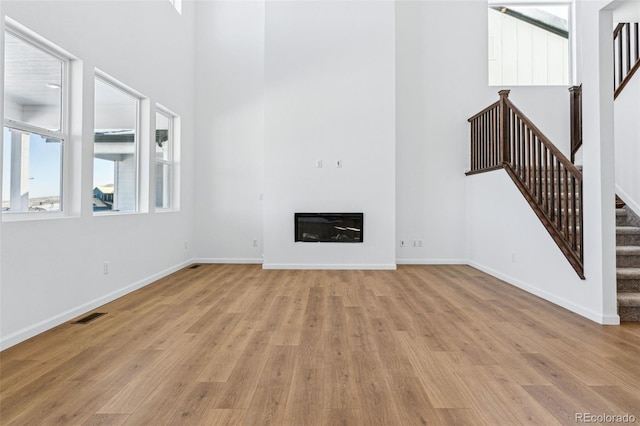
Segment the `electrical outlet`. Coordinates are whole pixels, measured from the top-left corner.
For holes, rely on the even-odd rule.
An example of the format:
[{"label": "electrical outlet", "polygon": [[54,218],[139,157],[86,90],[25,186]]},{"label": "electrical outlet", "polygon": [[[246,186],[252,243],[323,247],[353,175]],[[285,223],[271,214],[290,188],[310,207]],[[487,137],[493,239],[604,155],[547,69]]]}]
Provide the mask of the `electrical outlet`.
[{"label": "electrical outlet", "polygon": [[418,247],[417,244],[417,240],[413,240],[412,245],[414,248],[417,247]]},{"label": "electrical outlet", "polygon": [[253,240],[252,246],[255,247],[259,246],[258,245],[258,240]]},{"label": "electrical outlet", "polygon": [[316,160],[316,168],[321,168],[323,167],[322,160]]},{"label": "electrical outlet", "polygon": [[110,273],[110,265],[108,261],[104,261],[103,264],[103,274],[105,274],[105,275]]}]

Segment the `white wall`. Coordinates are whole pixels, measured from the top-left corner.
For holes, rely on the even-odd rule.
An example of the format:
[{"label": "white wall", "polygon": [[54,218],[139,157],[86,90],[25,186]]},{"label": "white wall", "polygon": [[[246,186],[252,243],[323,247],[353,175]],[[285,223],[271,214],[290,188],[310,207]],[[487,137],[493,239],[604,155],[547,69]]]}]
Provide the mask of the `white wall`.
[{"label": "white wall", "polygon": [[593,294],[599,292],[600,281],[591,277],[584,281],[580,279],[508,175],[504,170],[469,176],[467,188],[469,206],[467,213],[469,220],[468,249],[471,265],[539,296],[596,321],[602,322],[602,315],[598,306],[594,304]]},{"label": "white wall", "polygon": [[198,150],[196,158],[196,211],[195,218],[197,233],[196,255],[200,261],[262,263],[262,215],[264,126],[264,2],[235,2],[198,2],[196,20],[196,117],[198,141]]},{"label": "white wall", "polygon": [[614,102],[615,114],[615,174],[616,192],[636,213],[640,214],[640,120],[637,119],[640,115],[640,73],[637,72],[632,78]]},{"label": "white wall", "polygon": [[[395,268],[395,41],[394,2],[309,1],[305,2],[266,2],[265,71],[265,177],[264,222],[264,268]],[[364,212],[363,244],[313,243],[294,243],[294,212]],[[335,160],[342,160],[342,168],[335,167]],[[316,160],[322,160],[323,168],[316,168]]]},{"label": "white wall", "polygon": [[[3,291],[4,287],[3,280],[3,246],[2,242],[4,241],[3,224],[1,219],[0,222],[0,308],[2,308]],[[0,92],[4,94],[4,53],[0,57],[0,88],[2,88]],[[4,46],[4,36],[5,32],[4,27],[4,19],[0,19],[0,46]],[[3,167],[4,161],[4,145],[0,151],[0,168]],[[3,336],[3,326],[4,318],[2,313],[0,313],[0,336]],[[4,117],[4,102],[0,102],[0,117]],[[2,193],[3,183],[3,173],[0,173],[0,194]],[[0,3],[0,17],[2,17],[3,11],[2,3]],[[4,347],[0,344],[0,351]],[[2,204],[0,199],[0,201],[0,207]],[[5,133],[3,128],[3,134]]]},{"label": "white wall", "polygon": [[[497,100],[497,91],[487,88],[486,56],[469,42],[469,34],[486,34],[486,4],[438,2],[403,2],[396,2],[396,104],[396,142],[397,238],[395,242],[398,263],[466,263],[465,244],[465,169],[468,162],[468,131],[466,119],[476,111]],[[465,32],[450,32],[450,22],[441,18],[452,13],[455,8],[456,25],[465,28]],[[440,34],[447,34],[447,48],[443,49]],[[414,247],[414,241],[422,242],[422,247]],[[466,72],[470,67],[477,71]]]},{"label": "white wall", "polygon": [[[261,2],[198,2],[197,7],[197,109],[197,133],[200,137],[196,166],[196,228],[198,232],[197,256],[200,261],[223,262],[262,262],[265,252],[265,267],[345,266],[394,267],[394,99],[393,4],[338,2],[269,2],[266,6]],[[333,244],[312,245],[293,242],[293,215],[295,211],[363,211],[365,215],[365,244],[337,246]],[[338,158],[344,162],[343,168],[337,169],[331,165]],[[318,159],[325,161],[322,169],[314,168]]]},{"label": "white wall", "polygon": [[577,79],[583,86],[583,186],[585,190],[584,204],[585,274],[588,280],[595,280],[597,284],[590,293],[590,304],[602,312],[602,323],[616,323],[620,320],[617,314],[615,252],[615,216],[614,193],[613,106],[613,55],[612,30],[613,26],[612,11],[604,10],[606,6],[615,8],[615,2],[586,0],[576,1],[577,43]]},{"label": "white wall", "polygon": [[[193,37],[194,8],[191,3],[184,3],[182,16],[178,15],[169,2],[48,2],[2,1],[2,20],[5,14],[83,61],[73,69],[81,73],[73,87],[74,113],[71,139],[67,145],[68,164],[72,165],[68,172],[73,182],[66,195],[72,216],[58,219],[2,221],[1,260],[1,347],[7,347],[122,295],[182,266],[192,255],[184,246],[193,243],[193,170],[194,62]],[[181,212],[156,214],[150,207],[151,213],[94,217],[92,212],[93,122],[94,68],[103,70],[149,98],[149,106],[159,102],[182,116],[182,165]],[[153,186],[141,197],[153,206]],[[103,261],[110,261],[110,274],[103,275]],[[153,158],[147,158],[149,164],[142,164],[142,174],[153,162]],[[114,32],[113,22],[118,23]]]},{"label": "white wall", "polygon": [[[397,134],[397,238],[396,242],[398,263],[467,263],[467,257],[465,172],[469,167],[469,117],[498,99],[498,87],[489,87],[487,83],[487,4],[478,1],[456,2],[441,1],[421,2],[396,2]],[[566,87],[506,87],[512,89],[510,98],[567,156],[569,151],[569,93]],[[464,28],[465,32],[451,32],[449,22],[440,18],[455,13],[457,25]],[[443,49],[439,34],[448,33],[447,48]],[[413,241],[422,241],[422,247],[413,247]],[[405,247],[400,247],[400,240],[405,241]],[[469,43],[470,37],[477,41]]]}]

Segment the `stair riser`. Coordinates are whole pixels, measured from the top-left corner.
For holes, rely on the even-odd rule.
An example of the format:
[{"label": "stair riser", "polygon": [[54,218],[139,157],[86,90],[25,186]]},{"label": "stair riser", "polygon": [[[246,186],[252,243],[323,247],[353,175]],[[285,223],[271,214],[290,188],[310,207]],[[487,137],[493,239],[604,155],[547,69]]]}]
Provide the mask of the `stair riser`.
[{"label": "stair riser", "polygon": [[618,307],[618,313],[622,322],[640,322],[640,307]]},{"label": "stair riser", "polygon": [[629,293],[640,292],[640,278],[634,279],[623,279],[617,278],[617,289],[618,293]]},{"label": "stair riser", "polygon": [[626,255],[621,254],[617,254],[616,259],[616,266],[619,268],[631,268],[640,267],[640,255],[636,254]]},{"label": "stair riser", "polygon": [[628,220],[626,215],[622,216],[616,216],[616,226],[623,226],[627,225],[627,222]]},{"label": "stair riser", "polygon": [[619,246],[640,246],[640,234],[617,234],[616,237],[616,245]]}]

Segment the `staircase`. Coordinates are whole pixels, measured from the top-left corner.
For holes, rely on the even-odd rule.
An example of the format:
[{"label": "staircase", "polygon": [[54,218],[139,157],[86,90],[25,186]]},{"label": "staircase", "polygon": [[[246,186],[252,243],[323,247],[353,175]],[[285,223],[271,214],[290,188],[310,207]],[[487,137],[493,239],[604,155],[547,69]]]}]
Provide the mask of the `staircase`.
[{"label": "staircase", "polygon": [[[616,264],[618,312],[621,321],[631,322],[640,322],[640,218],[623,203],[620,199],[616,196]],[[639,23],[619,23],[614,30],[614,100],[620,94],[631,78],[640,67],[640,38]]]},{"label": "staircase", "polygon": [[584,279],[583,211],[582,206],[582,173],[508,98],[510,90],[500,90],[499,100],[468,119],[471,133],[471,169],[465,175],[470,175],[500,169],[504,169],[520,191],[580,278]]},{"label": "staircase", "polygon": [[616,259],[618,312],[621,321],[640,322],[640,218],[636,215],[617,198],[616,203]]}]

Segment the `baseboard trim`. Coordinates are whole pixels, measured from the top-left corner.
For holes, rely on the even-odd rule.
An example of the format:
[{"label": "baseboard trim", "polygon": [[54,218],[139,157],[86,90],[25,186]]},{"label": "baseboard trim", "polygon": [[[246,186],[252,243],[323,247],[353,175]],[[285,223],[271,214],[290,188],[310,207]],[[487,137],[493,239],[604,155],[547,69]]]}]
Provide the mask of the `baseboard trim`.
[{"label": "baseboard trim", "polygon": [[179,270],[193,263],[193,260],[188,260],[122,288],[96,299],[37,323],[0,338],[0,351],[7,349],[30,338],[53,328],[83,314],[154,282]]},{"label": "baseboard trim", "polygon": [[263,264],[263,258],[197,258],[193,259],[193,263],[212,264]]},{"label": "baseboard trim", "polygon": [[418,259],[397,259],[395,264],[402,265],[466,265],[469,263],[463,259],[422,259],[416,258]]},{"label": "baseboard trim", "polygon": [[396,264],[287,264],[265,263],[263,265],[263,269],[279,269],[302,270],[396,270],[397,268]]},{"label": "baseboard trim", "polygon": [[557,305],[602,325],[619,325],[620,319],[617,314],[603,314],[572,302],[525,283],[510,276],[504,274],[484,265],[471,261],[467,261],[468,265],[508,283],[525,291]]}]

